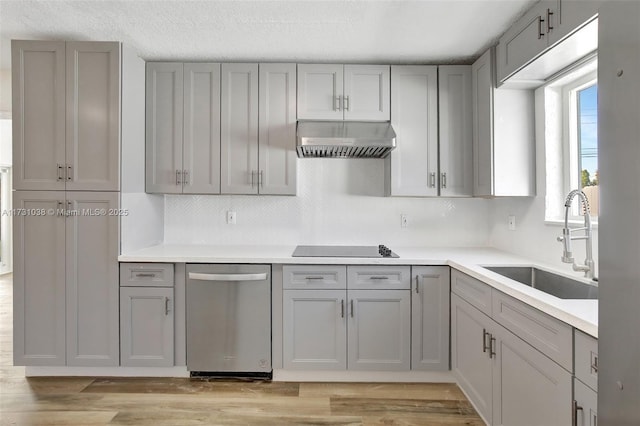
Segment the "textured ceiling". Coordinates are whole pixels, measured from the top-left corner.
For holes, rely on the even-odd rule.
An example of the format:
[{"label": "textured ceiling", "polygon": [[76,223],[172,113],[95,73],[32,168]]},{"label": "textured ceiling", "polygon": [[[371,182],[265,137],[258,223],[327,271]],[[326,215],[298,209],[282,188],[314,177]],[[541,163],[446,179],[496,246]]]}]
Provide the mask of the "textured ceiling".
[{"label": "textured ceiling", "polygon": [[395,1],[357,0],[327,1],[318,0],[204,1],[101,0],[77,1],[0,0],[0,68],[10,68],[10,39],[120,40],[131,46],[146,60],[288,61],[425,63],[430,62],[465,62],[479,55],[535,0],[451,0]]}]

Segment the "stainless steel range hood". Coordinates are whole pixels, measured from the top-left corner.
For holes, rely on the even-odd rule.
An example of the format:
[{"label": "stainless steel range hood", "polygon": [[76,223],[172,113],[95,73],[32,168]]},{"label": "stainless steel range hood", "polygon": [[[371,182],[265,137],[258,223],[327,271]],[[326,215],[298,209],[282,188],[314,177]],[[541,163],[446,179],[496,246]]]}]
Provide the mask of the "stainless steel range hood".
[{"label": "stainless steel range hood", "polygon": [[396,135],[389,122],[366,122],[332,121],[323,122],[317,121],[298,121],[297,126],[297,151],[298,157],[331,158],[385,158],[396,145],[395,141]]}]

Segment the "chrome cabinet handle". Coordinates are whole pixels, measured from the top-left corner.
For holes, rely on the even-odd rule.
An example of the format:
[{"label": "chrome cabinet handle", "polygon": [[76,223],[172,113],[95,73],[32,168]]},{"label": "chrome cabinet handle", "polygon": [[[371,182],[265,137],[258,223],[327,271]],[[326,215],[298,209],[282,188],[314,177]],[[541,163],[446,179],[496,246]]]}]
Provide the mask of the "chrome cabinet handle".
[{"label": "chrome cabinet handle", "polygon": [[442,188],[446,188],[447,180],[446,172],[442,172],[444,173],[441,173],[441,186]]},{"label": "chrome cabinet handle", "polygon": [[577,412],[583,410],[583,408],[579,406],[576,400],[572,400],[572,426],[578,426]]},{"label": "chrome cabinet handle", "polygon": [[188,278],[192,280],[213,281],[261,281],[267,279],[267,273],[243,274],[215,274],[199,273],[189,272]]},{"label": "chrome cabinet handle", "polygon": [[307,280],[322,280],[325,278],[323,277],[313,276],[309,276],[304,278]]},{"label": "chrome cabinet handle", "polygon": [[351,299],[350,303],[351,307],[350,305],[351,313],[351,318],[354,318],[354,304],[353,299]]},{"label": "chrome cabinet handle", "polygon": [[263,170],[260,170],[259,173],[258,179],[258,183],[261,189],[262,187],[263,189],[263,181],[264,183],[263,175]]},{"label": "chrome cabinet handle", "polygon": [[336,96],[334,102],[334,111],[340,111],[341,97],[342,96]]},{"label": "chrome cabinet handle", "polygon": [[341,318],[344,318],[344,299],[342,299],[341,302]]},{"label": "chrome cabinet handle", "polygon": [[542,31],[542,24],[544,21],[540,15],[538,18],[538,40],[539,40],[545,35]]},{"label": "chrome cabinet handle", "polygon": [[252,170],[251,173],[251,187],[253,188],[255,184],[255,171]]},{"label": "chrome cabinet handle", "polygon": [[57,179],[58,181],[62,181],[65,179],[64,174],[64,166],[61,164],[57,164]]},{"label": "chrome cabinet handle", "polygon": [[551,15],[555,14],[550,10],[552,9],[548,8],[547,9],[546,19],[547,25],[547,33],[548,33],[555,28],[552,26],[551,25]]},{"label": "chrome cabinet handle", "polygon": [[349,96],[345,96],[344,101],[344,109],[345,111],[349,111],[350,109],[350,98]]},{"label": "chrome cabinet handle", "polygon": [[369,278],[371,279],[369,280],[387,280],[390,278],[386,276],[373,276]]},{"label": "chrome cabinet handle", "polygon": [[70,212],[72,209],[72,201],[67,201],[67,212]]},{"label": "chrome cabinet handle", "polygon": [[64,216],[63,207],[63,203],[62,201],[58,201],[57,204],[57,208],[56,215],[59,216]]},{"label": "chrome cabinet handle", "polygon": [[168,315],[170,311],[169,308],[169,297],[165,297],[165,315]]},{"label": "chrome cabinet handle", "polygon": [[176,185],[181,185],[181,172],[180,170],[176,170]]},{"label": "chrome cabinet handle", "polygon": [[145,278],[151,278],[155,277],[155,274],[153,273],[136,273],[136,277]]},{"label": "chrome cabinet handle", "polygon": [[419,292],[419,275],[416,275],[415,280],[415,289],[417,295]]},{"label": "chrome cabinet handle", "polygon": [[433,188],[436,186],[436,176],[435,172],[431,172],[429,176],[430,181],[429,185],[432,189]]},{"label": "chrome cabinet handle", "polygon": [[71,165],[67,165],[67,173],[66,177],[67,181],[72,181],[73,179],[73,169]]},{"label": "chrome cabinet handle", "polygon": [[593,359],[590,367],[591,369],[591,373],[596,374],[598,373],[598,356],[593,356]]},{"label": "chrome cabinet handle", "polygon": [[486,353],[489,348],[489,347],[487,344],[487,336],[490,336],[490,332],[489,334],[486,330],[487,329],[483,329],[483,353]]},{"label": "chrome cabinet handle", "polygon": [[495,348],[496,338],[492,335],[490,334],[491,337],[490,338],[489,354],[490,358],[494,358],[496,355]]},{"label": "chrome cabinet handle", "polygon": [[183,182],[184,185],[188,185],[189,183],[189,172],[187,170],[183,170],[182,172]]}]

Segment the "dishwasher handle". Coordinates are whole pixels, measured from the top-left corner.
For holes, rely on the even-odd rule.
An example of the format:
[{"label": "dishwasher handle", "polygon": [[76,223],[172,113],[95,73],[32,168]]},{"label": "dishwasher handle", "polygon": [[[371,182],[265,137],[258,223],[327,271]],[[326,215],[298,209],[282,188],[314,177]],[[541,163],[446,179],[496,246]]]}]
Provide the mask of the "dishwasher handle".
[{"label": "dishwasher handle", "polygon": [[188,278],[193,280],[212,281],[262,281],[267,279],[267,273],[241,274],[214,274],[200,273],[188,272]]}]

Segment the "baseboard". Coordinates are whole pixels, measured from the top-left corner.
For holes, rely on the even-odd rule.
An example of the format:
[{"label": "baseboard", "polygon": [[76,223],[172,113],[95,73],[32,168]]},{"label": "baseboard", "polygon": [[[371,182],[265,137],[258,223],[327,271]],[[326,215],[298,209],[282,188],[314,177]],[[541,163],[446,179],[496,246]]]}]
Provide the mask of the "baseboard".
[{"label": "baseboard", "polygon": [[189,377],[189,372],[185,366],[163,367],[63,367],[51,367],[29,366],[25,368],[25,377],[54,376],[97,377]]},{"label": "baseboard", "polygon": [[417,383],[455,383],[456,381],[451,371],[436,372],[416,371],[402,371],[398,372],[382,371],[301,371],[283,370],[279,369],[273,371],[273,381],[310,382],[394,382]]}]

